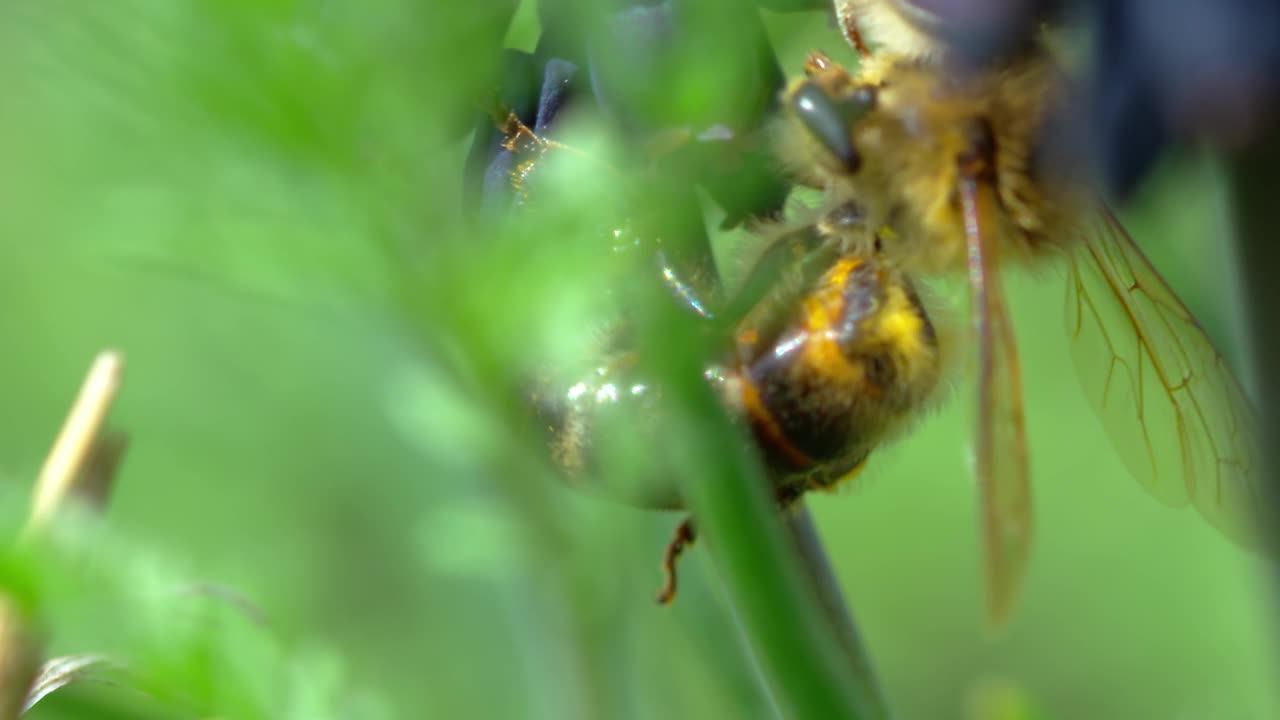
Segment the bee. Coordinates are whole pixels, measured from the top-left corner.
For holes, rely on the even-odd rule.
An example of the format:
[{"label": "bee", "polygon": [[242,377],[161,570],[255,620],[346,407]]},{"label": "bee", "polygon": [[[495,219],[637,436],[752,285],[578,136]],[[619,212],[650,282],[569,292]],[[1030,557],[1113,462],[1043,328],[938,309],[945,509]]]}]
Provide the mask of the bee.
[{"label": "bee", "polygon": [[[1084,180],[1053,154],[1054,121],[1072,104],[1063,72],[1046,46],[1037,42],[983,68],[955,66],[929,14],[904,0],[839,0],[834,6],[845,36],[863,56],[853,72],[816,53],[782,94],[776,153],[798,182],[821,191],[815,219],[788,231],[761,229],[776,238],[741,288],[726,294],[712,268],[684,272],[656,249],[656,268],[676,301],[725,335],[721,355],[709,361],[706,375],[756,448],[784,508],[811,490],[829,490],[862,470],[872,450],[898,437],[941,398],[940,381],[956,352],[925,295],[934,280],[967,277],[977,380],[975,451],[989,620],[996,625],[1008,617],[1027,567],[1033,532],[1030,473],[1017,346],[1000,277],[1010,267],[1065,266],[1067,327],[1080,380],[1120,457],[1146,490],[1171,506],[1191,505],[1234,541],[1251,543],[1250,510],[1260,499],[1254,412],[1227,364],[1191,314]],[[657,387],[643,376],[623,321],[598,333],[588,354],[594,365],[576,376],[547,371],[534,380],[529,394],[555,461],[572,476],[591,473],[600,426],[614,413],[651,419]],[[507,148],[525,160],[516,164],[512,183],[521,187],[554,145],[516,126],[508,135]],[[696,534],[687,520],[678,527],[663,559],[666,582],[658,599],[669,602],[675,591],[675,560]],[[675,494],[643,502],[654,507],[679,508]]]},{"label": "bee", "polygon": [[[1071,102],[1063,74],[1046,44],[1039,42],[979,69],[951,63],[930,14],[905,0],[836,0],[835,9],[846,38],[863,56],[853,73],[816,53],[784,94],[780,154],[804,183],[820,188],[827,209],[855,203],[863,210],[863,222],[834,230],[832,239],[848,254],[875,252],[879,263],[921,280],[967,275],[978,388],[975,449],[990,620],[1007,618],[1026,568],[1033,533],[1030,475],[1017,345],[1000,279],[1006,268],[1055,265],[1066,267],[1066,321],[1078,374],[1120,457],[1146,490],[1171,506],[1193,505],[1212,524],[1243,545],[1252,542],[1250,511],[1261,503],[1254,411],[1232,372],[1195,319],[1112,214],[1079,176],[1052,156],[1053,122]],[[867,45],[871,39],[883,43],[874,53]]]}]

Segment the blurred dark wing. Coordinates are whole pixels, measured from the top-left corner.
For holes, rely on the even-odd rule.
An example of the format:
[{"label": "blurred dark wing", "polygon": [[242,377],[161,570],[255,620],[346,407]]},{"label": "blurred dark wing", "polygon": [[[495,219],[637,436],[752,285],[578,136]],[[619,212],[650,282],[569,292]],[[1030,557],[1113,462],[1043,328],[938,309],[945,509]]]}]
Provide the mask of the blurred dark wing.
[{"label": "blurred dark wing", "polygon": [[1146,490],[1169,505],[1181,506],[1191,502],[1208,521],[1238,542],[1249,544],[1251,511],[1262,503],[1257,466],[1256,427],[1254,412],[1232,372],[1193,317],[1110,212],[1102,206],[1073,254],[1067,290],[1067,320],[1074,359],[1082,385],[1121,458]]},{"label": "blurred dark wing", "polygon": [[975,450],[975,470],[980,492],[989,617],[992,625],[1000,625],[1010,614],[1026,569],[1032,532],[1029,468],[1018,360],[1012,326],[999,277],[998,258],[993,250],[998,246],[998,216],[994,191],[989,184],[963,178],[960,189],[968,247],[971,312],[978,354],[978,409]]}]

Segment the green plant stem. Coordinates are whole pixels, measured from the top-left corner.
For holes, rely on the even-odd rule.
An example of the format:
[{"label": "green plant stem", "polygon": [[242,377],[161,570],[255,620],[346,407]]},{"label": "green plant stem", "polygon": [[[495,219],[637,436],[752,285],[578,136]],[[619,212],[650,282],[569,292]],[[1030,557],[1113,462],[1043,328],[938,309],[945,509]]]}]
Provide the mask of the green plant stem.
[{"label": "green plant stem", "polygon": [[884,702],[850,608],[841,590],[828,556],[824,549],[811,516],[806,507],[800,506],[795,511],[786,515],[786,528],[795,544],[801,566],[805,570],[818,594],[818,598],[832,627],[839,631],[836,635],[855,670],[855,675],[867,683],[866,692],[883,710]]},{"label": "green plant stem", "polygon": [[[640,339],[654,365],[653,370],[669,384],[667,449],[685,473],[684,496],[697,524],[700,538],[710,552],[765,680],[785,717],[792,718],[847,718],[859,720],[888,716],[850,619],[841,612],[833,612],[830,573],[814,538],[810,538],[808,573],[803,568],[794,544],[787,542],[780,515],[758,462],[748,453],[740,435],[730,425],[713,390],[702,380],[700,338],[686,319],[672,310],[655,310],[639,319]],[[643,307],[662,308],[671,304],[656,296]],[[827,585],[825,605],[820,585]]]}]

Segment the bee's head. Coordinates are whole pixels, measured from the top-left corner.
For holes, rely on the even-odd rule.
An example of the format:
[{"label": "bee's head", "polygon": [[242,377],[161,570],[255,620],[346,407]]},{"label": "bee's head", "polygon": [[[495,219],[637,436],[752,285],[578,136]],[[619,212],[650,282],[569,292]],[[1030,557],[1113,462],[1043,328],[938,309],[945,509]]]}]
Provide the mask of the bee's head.
[{"label": "bee's head", "polygon": [[823,56],[814,54],[806,65],[806,78],[789,89],[784,99],[785,110],[801,125],[808,137],[834,169],[844,174],[853,175],[861,168],[861,159],[854,141],[855,131],[859,123],[876,105],[876,88],[866,85],[855,85],[845,70],[833,64]]}]

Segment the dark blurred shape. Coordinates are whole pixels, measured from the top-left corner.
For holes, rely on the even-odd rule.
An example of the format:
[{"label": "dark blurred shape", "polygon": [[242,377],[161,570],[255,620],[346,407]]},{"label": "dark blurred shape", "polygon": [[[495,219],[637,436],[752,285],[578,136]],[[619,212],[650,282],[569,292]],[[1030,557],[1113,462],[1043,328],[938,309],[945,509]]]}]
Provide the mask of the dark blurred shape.
[{"label": "dark blurred shape", "polygon": [[1268,125],[1272,124],[1276,100],[1280,93],[1280,4],[1270,0],[1112,0],[1092,3],[1097,41],[1091,77],[1094,96],[1092,119],[1100,168],[1111,193],[1123,198],[1136,188],[1162,149],[1170,142],[1204,142],[1221,149],[1240,149],[1260,141]]},{"label": "dark blurred shape", "polygon": [[1040,22],[1057,10],[1061,3],[1057,0],[888,0],[897,10],[900,16],[916,27],[945,42],[959,53],[962,58],[979,64],[988,62],[993,58],[1010,55],[1027,46]]},{"label": "dark blurred shape", "polygon": [[1260,510],[1276,556],[1280,556],[1280,376],[1275,372],[1280,365],[1280,284],[1276,281],[1280,268],[1280,244],[1275,241],[1280,225],[1280,205],[1276,201],[1276,188],[1280,186],[1280,131],[1273,125],[1265,136],[1245,149],[1234,154],[1231,165],[1233,213],[1239,242],[1240,267],[1244,276],[1244,297],[1254,363],[1254,373],[1261,404],[1261,449],[1271,496],[1269,506]]},{"label": "dark blurred shape", "polygon": [[1260,140],[1271,120],[1280,90],[1280,2],[1261,0],[890,0],[906,20],[950,45],[958,62],[979,66],[1018,51],[1033,40],[1043,20],[1058,19],[1070,11],[1087,18],[1095,38],[1087,83],[1089,102],[1076,110],[1086,118],[1094,164],[1109,195],[1123,199],[1137,187],[1169,143],[1203,142],[1222,149],[1240,149]]},{"label": "dark blurred shape", "polygon": [[128,447],[128,435],[120,431],[106,429],[92,446],[81,477],[79,491],[84,500],[96,511],[102,511],[108,502],[118,469]]},{"label": "dark blurred shape", "polygon": [[[728,214],[728,224],[779,212],[789,188],[770,160],[762,128],[773,113],[784,78],[754,6],[725,0],[599,3],[570,0],[547,0],[538,6],[544,32],[533,55],[507,51],[500,92],[501,104],[515,111],[527,125],[555,135],[551,120],[566,112],[587,112],[603,120],[633,152],[627,172],[661,166],[663,205],[674,210],[666,214],[680,219],[663,233],[703,235],[693,187],[703,186]],[[469,209],[503,205],[495,179],[510,163],[491,118],[482,119],[467,170],[466,198]],[[696,252],[710,252],[695,241]],[[739,29],[733,33],[721,32],[725,26]]]},{"label": "dark blurred shape", "polygon": [[1160,111],[1159,89],[1150,82],[1151,66],[1147,58],[1125,46],[1131,41],[1125,28],[1128,23],[1125,2],[1102,3],[1097,20],[1098,34],[1094,60],[1095,68],[1106,68],[1105,74],[1096,72],[1089,80],[1092,100],[1089,118],[1090,133],[1095,140],[1095,165],[1111,196],[1124,196],[1133,190],[1149,170],[1169,139],[1168,124]]}]

